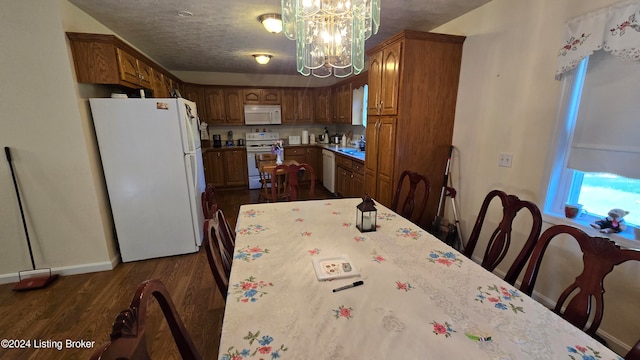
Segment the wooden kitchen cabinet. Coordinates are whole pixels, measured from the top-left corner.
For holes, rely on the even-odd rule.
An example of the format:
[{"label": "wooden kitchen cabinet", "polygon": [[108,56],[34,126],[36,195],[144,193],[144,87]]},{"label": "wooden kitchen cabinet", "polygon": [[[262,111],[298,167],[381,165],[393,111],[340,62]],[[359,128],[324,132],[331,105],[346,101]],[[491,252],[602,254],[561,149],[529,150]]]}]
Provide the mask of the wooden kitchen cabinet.
[{"label": "wooden kitchen cabinet", "polygon": [[196,104],[198,115],[201,121],[209,123],[208,119],[207,108],[205,98],[205,87],[200,85],[186,83],[188,84],[184,84],[183,91],[181,94],[183,98],[195,102]]},{"label": "wooden kitchen cabinet", "polygon": [[[321,150],[315,146],[291,146],[284,148],[284,160],[294,160],[299,163],[306,163],[310,165],[314,170],[314,174],[317,181],[322,179],[321,152]],[[303,181],[310,181],[310,176],[308,175],[303,176]]]},{"label": "wooden kitchen cabinet", "polygon": [[70,41],[77,81],[83,83],[119,85],[135,89],[144,88],[153,89],[154,74],[160,67],[120,39],[112,35],[92,34],[68,32],[67,36]]},{"label": "wooden kitchen cabinet", "polygon": [[314,106],[313,123],[322,124],[327,124],[331,123],[334,115],[334,107],[333,96],[332,91],[330,87],[324,87],[320,88],[315,88],[313,91],[313,98]]},{"label": "wooden kitchen cabinet", "polygon": [[216,188],[235,187],[244,187],[248,186],[247,158],[247,154],[245,149],[208,149],[203,154],[203,158],[205,177],[206,183],[212,183]]},{"label": "wooden kitchen cabinet", "polygon": [[335,112],[334,123],[347,124],[351,124],[352,108],[352,83],[348,82],[341,85],[336,89],[335,96]]},{"label": "wooden kitchen cabinet", "polygon": [[243,89],[243,100],[244,104],[251,104],[274,105],[281,105],[281,91],[278,89],[255,89],[252,88],[248,89]]},{"label": "wooden kitchen cabinet", "polygon": [[374,54],[370,57],[369,80],[369,89],[368,114],[383,115],[397,115],[398,98],[400,79],[400,62],[403,42],[399,41],[389,46]]},{"label": "wooden kitchen cabinet", "polygon": [[204,88],[204,95],[207,113],[207,123],[218,125],[222,124],[239,125],[244,125],[244,114],[243,91],[241,88],[235,88],[213,87],[209,86]]},{"label": "wooden kitchen cabinet", "polygon": [[309,124],[313,122],[313,90],[309,88],[301,88],[299,89],[286,89],[281,92],[282,99],[281,103],[282,107],[282,124]]},{"label": "wooden kitchen cabinet", "polygon": [[344,197],[362,197],[364,194],[364,189],[363,185],[364,179],[363,174],[364,170],[364,166],[363,162],[341,155],[336,155],[335,159],[336,161],[336,177],[335,192]]},{"label": "wooden kitchen cabinet", "polygon": [[366,135],[367,140],[364,179],[364,191],[385,206],[390,207],[401,172],[407,170],[415,171],[427,177],[430,181],[431,191],[424,217],[417,224],[426,229],[436,214],[438,202],[437,190],[441,188],[449,149],[451,145],[463,43],[465,37],[412,31],[403,31],[384,41],[367,52],[369,60],[369,99]]}]

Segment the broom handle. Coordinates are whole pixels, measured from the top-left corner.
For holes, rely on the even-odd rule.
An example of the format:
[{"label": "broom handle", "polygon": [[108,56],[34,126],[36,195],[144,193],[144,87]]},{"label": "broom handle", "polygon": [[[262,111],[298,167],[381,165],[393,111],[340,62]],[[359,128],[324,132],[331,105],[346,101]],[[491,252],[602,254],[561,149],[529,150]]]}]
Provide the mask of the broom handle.
[{"label": "broom handle", "polygon": [[4,147],[6,157],[9,164],[16,193],[17,198],[22,220],[28,246],[31,261],[33,270],[37,269],[36,268],[29,236],[28,230],[20,197],[19,190],[12,163],[12,159],[9,147]]}]

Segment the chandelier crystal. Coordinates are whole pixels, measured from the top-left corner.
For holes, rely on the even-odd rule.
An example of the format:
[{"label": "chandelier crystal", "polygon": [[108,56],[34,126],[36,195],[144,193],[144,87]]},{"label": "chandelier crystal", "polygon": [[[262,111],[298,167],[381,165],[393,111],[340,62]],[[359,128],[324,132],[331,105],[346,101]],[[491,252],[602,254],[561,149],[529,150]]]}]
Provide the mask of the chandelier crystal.
[{"label": "chandelier crystal", "polygon": [[282,11],[283,31],[286,37],[292,40],[296,40],[296,55],[297,69],[300,74],[307,76],[311,74],[323,78],[333,75],[337,77],[346,77],[352,74],[359,74],[364,68],[364,42],[373,34],[378,32],[380,21],[380,0],[282,0]]}]

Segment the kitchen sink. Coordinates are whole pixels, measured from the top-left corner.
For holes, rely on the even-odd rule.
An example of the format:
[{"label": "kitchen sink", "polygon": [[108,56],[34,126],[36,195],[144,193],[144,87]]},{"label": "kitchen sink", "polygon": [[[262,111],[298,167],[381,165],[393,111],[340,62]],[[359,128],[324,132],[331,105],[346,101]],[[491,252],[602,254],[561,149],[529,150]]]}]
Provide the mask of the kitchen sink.
[{"label": "kitchen sink", "polygon": [[338,151],[343,152],[348,154],[352,154],[359,153],[360,151],[356,149],[352,149],[343,148],[339,149],[338,150]]}]

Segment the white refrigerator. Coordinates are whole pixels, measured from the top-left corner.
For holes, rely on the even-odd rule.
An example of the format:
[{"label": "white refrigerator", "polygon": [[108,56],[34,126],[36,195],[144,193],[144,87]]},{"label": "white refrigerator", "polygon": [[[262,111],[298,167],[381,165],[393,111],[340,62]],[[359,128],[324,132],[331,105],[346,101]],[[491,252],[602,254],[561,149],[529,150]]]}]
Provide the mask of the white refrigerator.
[{"label": "white refrigerator", "polygon": [[189,253],[198,251],[203,239],[201,194],[204,190],[205,184],[197,111],[195,103],[179,98],[117,99],[107,98],[91,98],[90,103],[93,121],[122,261],[126,262]]}]

